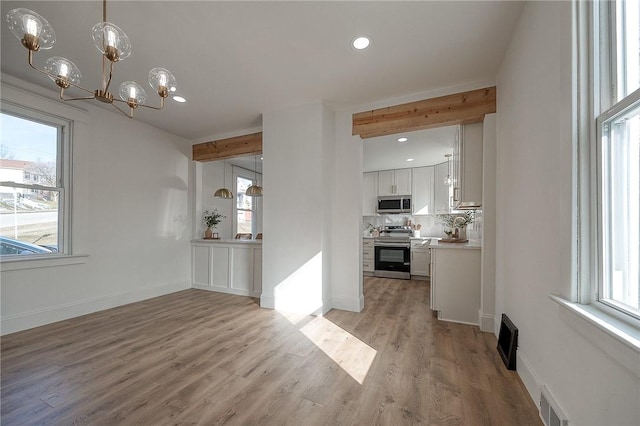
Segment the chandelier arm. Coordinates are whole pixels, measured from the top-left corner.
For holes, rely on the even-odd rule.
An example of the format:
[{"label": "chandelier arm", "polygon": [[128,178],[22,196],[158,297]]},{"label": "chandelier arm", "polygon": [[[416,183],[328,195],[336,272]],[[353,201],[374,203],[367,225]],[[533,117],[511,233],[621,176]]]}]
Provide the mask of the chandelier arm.
[{"label": "chandelier arm", "polygon": [[104,89],[105,92],[108,92],[110,84],[112,80],[113,69],[113,65],[114,63],[110,61],[109,64],[109,76],[108,80]]},{"label": "chandelier arm", "polygon": [[161,97],[160,105],[159,107],[147,105],[139,105],[137,106],[156,110],[162,110],[164,107],[164,99],[165,98]]},{"label": "chandelier arm", "polygon": [[68,98],[64,98],[64,96],[63,96],[65,88],[61,86],[60,90],[60,94],[59,96],[62,101],[69,101],[82,100],[86,100],[95,99],[95,96],[87,97]]},{"label": "chandelier arm", "polygon": [[[37,67],[33,64],[33,52],[29,49],[29,57],[28,62],[31,68],[54,79],[58,78],[58,76],[51,74],[44,70]],[[66,82],[71,86],[73,86],[89,93],[94,93],[93,91],[83,87],[70,81]],[[79,99],[94,99],[94,96],[90,97],[84,98],[76,98]],[[63,99],[61,94],[61,100],[75,100],[77,99]]]},{"label": "chandelier arm", "polygon": [[[111,103],[114,107],[115,108],[122,113],[128,118],[132,119],[133,117],[133,110],[132,108],[129,114],[116,105],[116,103]],[[120,101],[118,100],[114,98],[114,101]]]}]

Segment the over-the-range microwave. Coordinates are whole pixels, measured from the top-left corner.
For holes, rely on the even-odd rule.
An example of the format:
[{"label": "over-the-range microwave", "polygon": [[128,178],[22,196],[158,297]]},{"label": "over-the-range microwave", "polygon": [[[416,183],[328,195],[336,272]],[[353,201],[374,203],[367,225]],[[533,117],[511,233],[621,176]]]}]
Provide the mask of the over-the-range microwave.
[{"label": "over-the-range microwave", "polygon": [[382,196],[378,197],[377,209],[377,213],[411,213],[411,195],[405,195],[403,196]]}]

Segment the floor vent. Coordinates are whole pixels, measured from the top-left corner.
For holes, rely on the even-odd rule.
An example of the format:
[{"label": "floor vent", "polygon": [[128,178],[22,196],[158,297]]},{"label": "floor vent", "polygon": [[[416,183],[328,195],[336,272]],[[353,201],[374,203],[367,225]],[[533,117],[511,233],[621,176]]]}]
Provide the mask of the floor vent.
[{"label": "floor vent", "polygon": [[568,426],[569,422],[566,416],[559,407],[557,403],[550,393],[546,386],[542,386],[540,400],[540,416],[545,426]]}]

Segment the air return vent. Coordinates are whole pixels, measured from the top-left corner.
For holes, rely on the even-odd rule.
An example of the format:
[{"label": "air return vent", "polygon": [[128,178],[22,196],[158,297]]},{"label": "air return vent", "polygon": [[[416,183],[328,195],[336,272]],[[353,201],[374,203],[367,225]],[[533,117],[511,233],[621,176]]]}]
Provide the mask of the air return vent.
[{"label": "air return vent", "polygon": [[568,426],[569,422],[566,416],[559,407],[557,403],[549,391],[546,386],[542,386],[540,400],[540,416],[543,422],[547,426]]}]

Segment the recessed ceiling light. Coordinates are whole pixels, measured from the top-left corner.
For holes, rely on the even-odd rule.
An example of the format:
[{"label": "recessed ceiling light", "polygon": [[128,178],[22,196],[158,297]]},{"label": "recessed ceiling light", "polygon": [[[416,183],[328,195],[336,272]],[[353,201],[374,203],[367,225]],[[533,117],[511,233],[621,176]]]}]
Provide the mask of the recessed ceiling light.
[{"label": "recessed ceiling light", "polygon": [[186,99],[184,97],[180,96],[172,96],[173,100],[177,102],[182,103],[186,102]]},{"label": "recessed ceiling light", "polygon": [[405,137],[401,137],[396,140],[399,142],[405,142],[409,139]]},{"label": "recessed ceiling light", "polygon": [[354,39],[353,38],[352,44],[353,48],[357,50],[361,50],[365,49],[370,46],[371,41],[370,37],[366,36],[359,36]]},{"label": "recessed ceiling light", "polygon": [[415,160],[412,158],[407,158],[406,160],[407,162],[411,162]]}]

